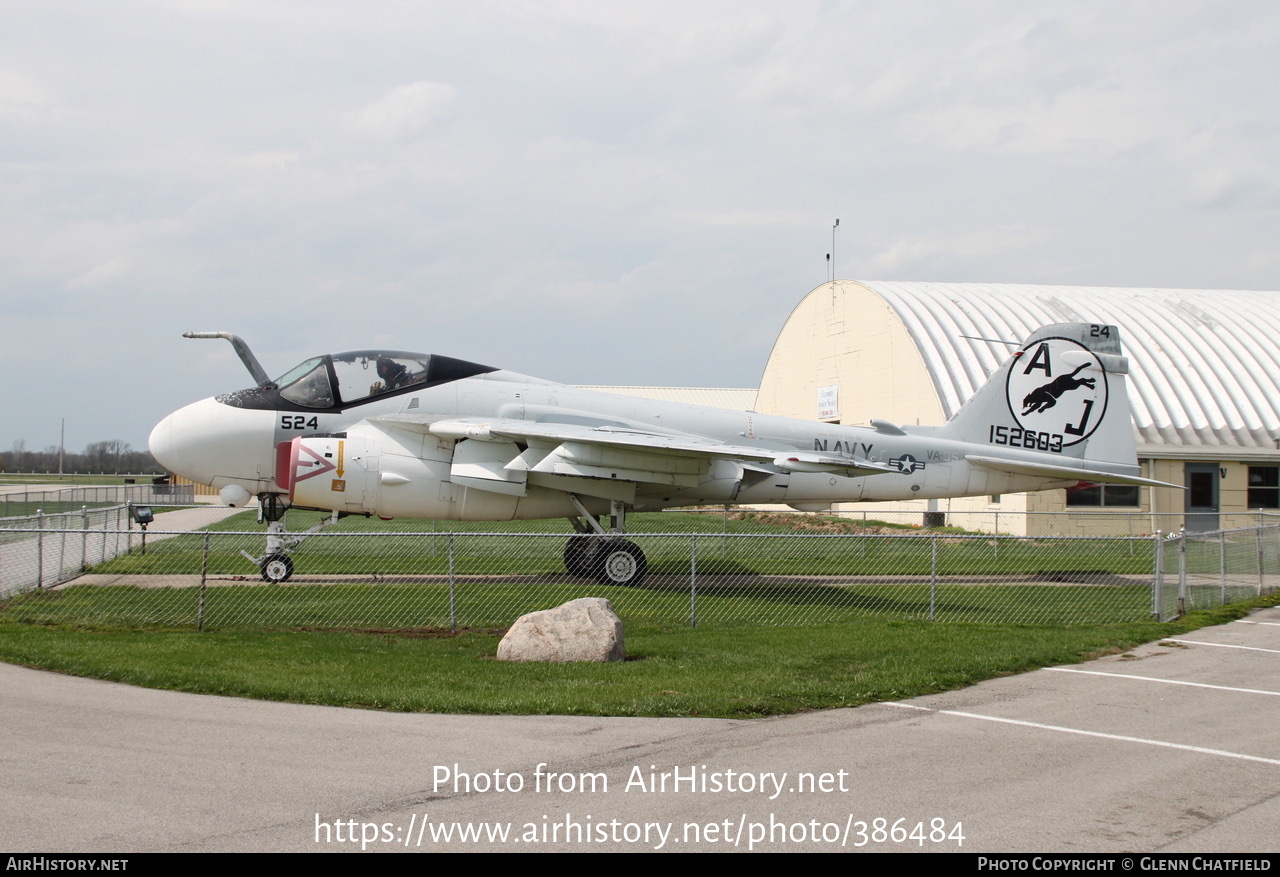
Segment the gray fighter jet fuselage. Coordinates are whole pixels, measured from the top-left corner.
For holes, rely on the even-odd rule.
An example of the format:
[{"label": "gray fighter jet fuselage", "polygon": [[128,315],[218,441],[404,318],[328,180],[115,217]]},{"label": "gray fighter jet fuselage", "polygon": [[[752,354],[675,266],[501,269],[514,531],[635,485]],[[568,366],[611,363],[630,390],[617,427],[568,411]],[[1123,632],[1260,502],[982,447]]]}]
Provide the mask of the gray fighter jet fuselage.
[{"label": "gray fighter jet fuselage", "polygon": [[565,551],[569,570],[613,583],[637,584],[647,565],[637,545],[623,538],[626,513],[700,504],[779,503],[814,511],[841,502],[923,499],[1042,490],[1086,483],[1161,484],[1140,476],[1117,328],[1099,324],[1057,324],[1037,330],[950,421],[938,427],[898,426],[874,419],[868,427],[839,425],[595,392],[439,355],[373,349],[313,357],[271,382],[243,343],[226,333],[192,333],[232,340],[259,385],[195,403],[165,418],[150,435],[151,452],[168,469],[219,489],[224,501],[237,506],[259,496],[274,530],[261,562],[264,579],[279,581],[292,572],[279,515],[288,506],[352,514],[461,520],[570,518],[578,532]]}]

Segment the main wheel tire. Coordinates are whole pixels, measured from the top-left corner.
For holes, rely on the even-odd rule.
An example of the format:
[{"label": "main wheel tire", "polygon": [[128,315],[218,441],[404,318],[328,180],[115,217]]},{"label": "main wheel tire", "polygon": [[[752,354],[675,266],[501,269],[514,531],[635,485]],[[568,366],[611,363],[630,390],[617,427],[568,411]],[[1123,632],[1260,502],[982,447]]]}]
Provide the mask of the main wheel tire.
[{"label": "main wheel tire", "polygon": [[286,555],[281,553],[277,553],[269,556],[261,561],[260,566],[262,579],[268,583],[277,584],[287,581],[291,577],[294,568],[292,560]]},{"label": "main wheel tire", "polygon": [[595,577],[603,585],[637,586],[643,581],[647,572],[647,560],[642,550],[632,542],[621,539],[606,540],[595,552]]},{"label": "main wheel tire", "polygon": [[596,550],[598,540],[588,535],[572,535],[564,548],[564,562],[566,569],[574,576],[590,576],[594,570],[592,560]]}]

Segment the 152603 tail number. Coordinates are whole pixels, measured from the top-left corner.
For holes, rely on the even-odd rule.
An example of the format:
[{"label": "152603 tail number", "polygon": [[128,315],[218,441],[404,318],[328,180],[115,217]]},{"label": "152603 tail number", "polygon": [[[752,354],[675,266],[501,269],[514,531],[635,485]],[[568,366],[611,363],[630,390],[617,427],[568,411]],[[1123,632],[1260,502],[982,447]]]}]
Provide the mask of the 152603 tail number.
[{"label": "152603 tail number", "polygon": [[1059,434],[1029,430],[1017,426],[1009,427],[992,425],[989,429],[989,440],[991,444],[1060,453],[1063,446],[1063,436]]}]

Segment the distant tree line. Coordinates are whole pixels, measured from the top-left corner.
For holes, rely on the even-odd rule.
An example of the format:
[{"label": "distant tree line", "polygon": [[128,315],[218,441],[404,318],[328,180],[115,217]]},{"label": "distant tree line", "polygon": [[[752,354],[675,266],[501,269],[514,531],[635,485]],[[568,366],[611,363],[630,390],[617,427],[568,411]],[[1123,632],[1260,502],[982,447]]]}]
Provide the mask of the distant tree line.
[{"label": "distant tree line", "polygon": [[[62,472],[66,474],[87,473],[131,474],[162,474],[164,471],[148,451],[133,449],[129,443],[119,440],[92,442],[80,453],[64,451],[62,455]],[[29,449],[24,438],[13,442],[11,450],[0,452],[0,470],[7,472],[38,473],[57,473],[59,469],[59,450],[57,446],[49,446],[41,451]]]}]

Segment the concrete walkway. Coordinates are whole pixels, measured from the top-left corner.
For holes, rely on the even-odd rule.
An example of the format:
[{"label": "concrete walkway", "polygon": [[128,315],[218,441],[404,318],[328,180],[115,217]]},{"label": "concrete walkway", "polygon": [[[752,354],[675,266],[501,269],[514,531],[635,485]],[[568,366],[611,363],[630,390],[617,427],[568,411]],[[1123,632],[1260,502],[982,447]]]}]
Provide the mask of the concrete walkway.
[{"label": "concrete walkway", "polygon": [[[221,505],[206,505],[157,513],[152,524],[148,528],[148,541],[156,541],[209,526],[246,511],[244,508],[232,508]],[[260,529],[255,517],[249,516],[247,520],[247,529]]]}]

